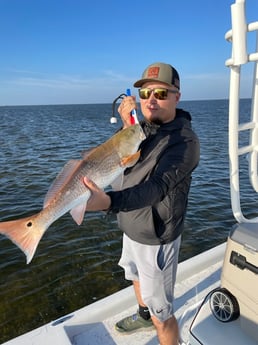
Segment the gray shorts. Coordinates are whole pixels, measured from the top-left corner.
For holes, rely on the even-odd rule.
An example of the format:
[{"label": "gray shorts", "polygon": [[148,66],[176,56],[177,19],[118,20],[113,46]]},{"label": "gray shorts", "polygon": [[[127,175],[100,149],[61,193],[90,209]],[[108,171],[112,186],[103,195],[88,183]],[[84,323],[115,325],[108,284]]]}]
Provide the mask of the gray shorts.
[{"label": "gray shorts", "polygon": [[139,281],[140,286],[141,296],[144,302],[148,307],[151,315],[155,315],[162,323],[173,315],[173,310],[174,288],[178,263],[178,257],[181,240],[181,236],[171,243],[162,245],[145,245],[134,241],[124,234],[123,239],[123,246],[122,253],[119,264],[125,271],[125,278],[128,280]]}]

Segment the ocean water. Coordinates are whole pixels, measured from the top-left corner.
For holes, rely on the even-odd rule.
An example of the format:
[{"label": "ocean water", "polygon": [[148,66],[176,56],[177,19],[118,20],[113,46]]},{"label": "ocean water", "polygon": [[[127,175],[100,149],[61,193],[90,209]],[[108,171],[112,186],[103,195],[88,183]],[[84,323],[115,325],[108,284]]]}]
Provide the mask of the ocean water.
[{"label": "ocean water", "polygon": [[[67,213],[49,228],[42,239],[31,263],[26,266],[25,255],[9,240],[0,234],[0,343],[12,338],[91,303],[129,285],[124,279],[123,272],[117,264],[120,256],[122,234],[118,228],[115,216],[107,216],[102,213],[87,213],[83,223],[79,228]],[[111,104],[96,105],[26,106],[0,107],[0,221],[9,220],[30,215],[40,210],[46,193],[51,183],[66,162],[72,158],[79,158],[81,152],[98,145],[111,136],[120,125],[110,125],[109,119],[112,112]],[[193,127],[200,139],[201,147],[201,159],[198,167],[193,174],[193,180],[189,198],[189,203],[180,257],[180,262],[225,241],[230,230],[235,221],[232,214],[230,200],[227,132],[228,126],[228,100],[213,100],[211,101],[189,101],[181,102],[180,107],[191,112],[193,119]],[[251,193],[246,170],[247,161],[244,157],[241,181],[243,202],[243,210],[251,217],[257,208],[256,196]],[[241,113],[244,120],[249,116],[251,104],[249,100],[241,100]]]}]

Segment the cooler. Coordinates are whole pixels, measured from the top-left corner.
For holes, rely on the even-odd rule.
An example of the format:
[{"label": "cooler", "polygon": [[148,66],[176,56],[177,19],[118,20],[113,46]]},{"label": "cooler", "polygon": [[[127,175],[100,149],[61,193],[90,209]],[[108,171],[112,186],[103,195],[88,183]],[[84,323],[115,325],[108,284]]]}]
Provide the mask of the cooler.
[{"label": "cooler", "polygon": [[237,224],[232,230],[229,236],[221,275],[221,288],[232,294],[232,300],[235,310],[235,314],[233,318],[237,318],[239,315],[240,326],[242,330],[250,335],[258,342],[258,223],[244,223],[242,224]]},{"label": "cooler", "polygon": [[197,313],[191,325],[189,337],[191,345],[215,345],[219,344],[224,345],[232,344],[237,345],[253,345],[258,344],[258,224],[252,223],[236,224],[231,231],[228,238],[221,275],[221,282],[220,287],[212,291],[207,295]]}]

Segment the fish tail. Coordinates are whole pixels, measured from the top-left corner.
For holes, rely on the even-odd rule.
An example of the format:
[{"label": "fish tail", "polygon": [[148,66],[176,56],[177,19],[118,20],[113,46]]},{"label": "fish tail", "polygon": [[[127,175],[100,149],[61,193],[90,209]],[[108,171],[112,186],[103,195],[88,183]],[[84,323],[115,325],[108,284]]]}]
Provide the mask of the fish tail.
[{"label": "fish tail", "polygon": [[0,222],[0,233],[7,237],[23,251],[26,256],[28,265],[30,263],[34,255],[40,240],[46,230],[43,223],[37,220],[39,214],[35,215],[30,217],[22,218],[17,220],[2,222]]}]

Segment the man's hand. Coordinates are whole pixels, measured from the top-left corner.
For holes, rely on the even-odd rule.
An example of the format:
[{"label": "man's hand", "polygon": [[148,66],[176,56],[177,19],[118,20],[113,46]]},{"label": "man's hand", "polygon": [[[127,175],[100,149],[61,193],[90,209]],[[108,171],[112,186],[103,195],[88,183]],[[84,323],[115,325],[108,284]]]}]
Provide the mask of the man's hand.
[{"label": "man's hand", "polygon": [[91,196],[88,201],[87,204],[87,211],[103,211],[108,210],[111,204],[111,200],[109,196],[102,190],[91,180],[86,177],[85,176],[83,181],[85,185],[91,192]]},{"label": "man's hand", "polygon": [[126,96],[128,97],[124,97],[118,108],[118,111],[123,122],[123,128],[127,128],[127,127],[131,126],[131,114],[132,110],[137,109],[136,97],[134,96]]}]

